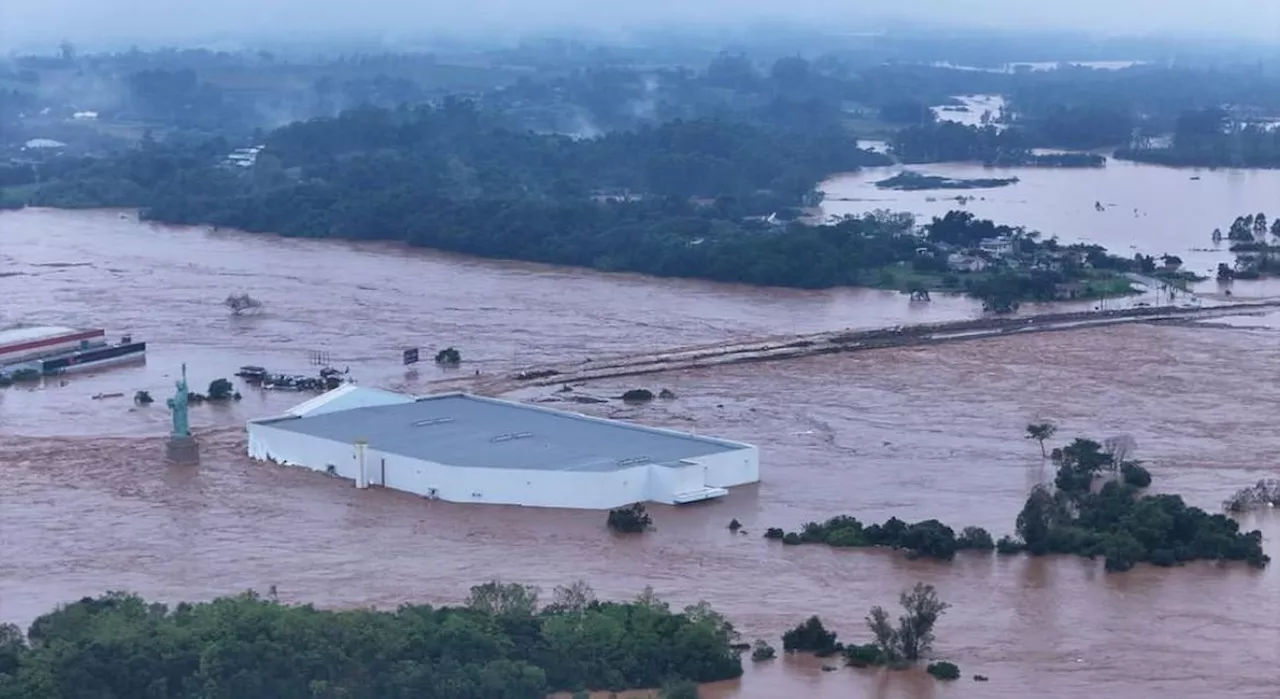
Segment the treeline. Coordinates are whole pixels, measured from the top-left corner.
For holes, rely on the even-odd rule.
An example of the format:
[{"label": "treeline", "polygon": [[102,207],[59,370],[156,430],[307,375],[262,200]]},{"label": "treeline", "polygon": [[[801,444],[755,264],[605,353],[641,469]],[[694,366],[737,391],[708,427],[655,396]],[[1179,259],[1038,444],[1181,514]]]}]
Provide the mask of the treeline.
[{"label": "treeline", "polygon": [[370,196],[458,200],[501,199],[540,201],[579,201],[595,195],[618,194],[624,197],[730,199],[764,213],[816,202],[815,184],[829,174],[887,162],[885,156],[859,149],[855,140],[840,132],[784,133],[716,119],[681,121],[583,140],[502,129],[497,119],[464,100],[447,100],[439,106],[400,110],[366,108],[344,112],[339,118],[293,123],[266,136],[267,146],[253,169],[235,169],[220,161],[231,150],[223,140],[145,142],[137,149],[106,159],[55,162],[44,167],[40,180],[63,180],[70,192],[59,198],[74,200],[77,186],[90,206],[105,192],[122,192],[136,184],[134,205],[165,210],[178,198],[238,198],[240,204],[296,198],[305,203],[313,189],[327,189],[334,198],[355,200]]},{"label": "treeline", "polygon": [[13,625],[0,625],[0,699],[81,699],[88,697],[195,699],[230,697],[237,699],[387,699],[393,697],[465,699],[544,699],[550,692],[658,687],[673,680],[705,682],[736,678],[743,673],[732,626],[704,604],[674,612],[649,592],[630,603],[598,602],[583,583],[557,589],[554,602],[540,609],[535,588],[493,582],[474,588],[465,608],[406,605],[393,612],[319,610],[309,606],[289,606],[249,595],[169,608],[120,593],[81,600],[37,619],[25,635]]},{"label": "treeline", "polygon": [[563,198],[621,190],[644,195],[706,198],[775,196],[779,205],[799,205],[820,180],[833,173],[889,163],[885,156],[858,148],[856,140],[839,129],[817,129],[800,132],[758,127],[723,119],[680,120],[582,139],[501,128],[501,119],[477,107],[473,101],[449,99],[436,107],[396,110],[365,108],[347,111],[337,118],[294,123],[277,130],[267,139],[268,151],[286,167],[302,167],[302,179],[318,179],[358,189],[384,189],[412,176],[417,187],[456,198],[490,196]]},{"label": "treeline", "polygon": [[1105,165],[1105,156],[1085,153],[1034,154],[1032,148],[1048,146],[1053,141],[1044,135],[1020,126],[1004,128],[995,125],[969,126],[947,121],[940,121],[906,127],[895,133],[891,141],[892,152],[905,163],[914,164],[954,161],[971,161],[994,167],[1100,167]]},{"label": "treeline", "polygon": [[1103,556],[1107,572],[1123,572],[1144,561],[1159,566],[1172,566],[1195,560],[1242,561],[1256,567],[1265,567],[1271,559],[1263,552],[1261,531],[1241,532],[1236,520],[1189,506],[1178,495],[1144,495],[1140,492],[1152,483],[1151,474],[1120,445],[1105,445],[1090,439],[1078,439],[1052,453],[1058,466],[1053,489],[1043,485],[1033,488],[1016,520],[1017,538],[1005,536],[997,542],[982,528],[966,527],[960,534],[935,519],[910,525],[893,517],[883,525],[864,525],[854,517],[839,516],[822,523],[807,523],[798,534],[771,527],[764,536],[791,544],[820,543],[836,547],[887,547],[941,560],[951,560],[959,550],[1013,554],[1024,551],[1033,555],[1072,554],[1092,558]]},{"label": "treeline", "polygon": [[1166,147],[1154,147],[1139,145],[1117,151],[1116,156],[1136,161],[1173,166],[1262,168],[1280,168],[1280,131],[1269,123],[1249,122],[1217,106],[1183,113],[1177,120],[1170,145]]},{"label": "treeline", "polygon": [[[900,288],[891,266],[910,265],[904,280],[915,274],[946,276],[944,288],[998,300],[1000,308],[1020,299],[1054,300],[1060,284],[1089,277],[1084,262],[1096,269],[1127,269],[1134,262],[1108,256],[1102,249],[1065,248],[1014,229],[955,213],[933,222],[922,238],[909,215],[867,215],[821,226],[797,223],[803,206],[818,203],[817,180],[832,172],[882,162],[884,157],[859,149],[848,136],[822,132],[799,136],[721,120],[681,121],[583,140],[507,130],[472,102],[448,99],[439,106],[399,110],[359,109],[335,118],[293,124],[272,133],[251,168],[225,163],[229,145],[222,139],[149,141],[111,158],[59,158],[13,175],[38,180],[29,203],[59,207],[139,207],[146,219],[175,224],[202,224],[303,237],[384,240],[479,256],[729,282],[805,288],[876,285]],[[1016,268],[993,259],[993,271],[963,280],[948,268],[950,251],[976,247],[983,238],[1012,235],[1025,264]]]}]

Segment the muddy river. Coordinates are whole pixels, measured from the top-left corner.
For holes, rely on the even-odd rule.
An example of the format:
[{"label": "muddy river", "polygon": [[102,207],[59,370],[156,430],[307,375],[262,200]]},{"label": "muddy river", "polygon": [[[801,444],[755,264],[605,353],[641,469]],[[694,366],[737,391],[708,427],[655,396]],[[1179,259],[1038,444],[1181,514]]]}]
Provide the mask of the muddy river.
[{"label": "muddy river", "polygon": [[[182,361],[197,388],[245,363],[305,372],[310,351],[326,352],[362,383],[420,391],[461,377],[425,364],[409,372],[398,362],[403,347],[460,348],[465,374],[497,372],[529,364],[766,335],[969,317],[979,310],[961,298],[914,306],[896,294],[859,290],[812,292],[751,289],[463,259],[418,251],[150,226],[122,213],[0,213],[0,324],[22,321],[101,327],[151,342],[147,363],[0,393],[0,619],[24,623],[62,601],[121,588],[172,602],[276,585],[283,599],[337,605],[458,602],[470,585],[497,577],[549,587],[581,577],[607,597],[631,596],[647,584],[675,604],[705,599],[731,618],[747,638],[773,638],[811,613],[819,613],[848,641],[866,640],[861,617],[918,580],[933,583],[953,606],[938,626],[937,652],[992,681],[941,686],[917,673],[825,672],[811,659],[782,659],[749,667],[743,680],[708,689],[713,699],[779,697],[1057,697],[1275,696],[1280,670],[1280,572],[1204,564],[1105,576],[1098,561],[961,556],[952,564],[907,560],[891,553],[772,545],[759,532],[845,512],[867,519],[931,517],[1008,534],[1028,488],[1053,476],[1022,427],[1042,418],[1061,424],[1061,438],[1132,434],[1160,489],[1181,492],[1191,503],[1213,509],[1234,490],[1275,472],[1277,402],[1270,378],[1280,373],[1275,321],[1248,317],[1198,328],[1132,326],[702,370],[586,387],[604,397],[638,385],[672,389],[679,398],[645,407],[591,406],[593,412],[761,444],[763,482],[705,506],[653,509],[658,530],[638,539],[611,536],[599,513],[453,505],[379,490],[361,491],[318,474],[255,464],[243,457],[243,420],[282,411],[300,397],[249,390],[237,405],[192,408],[204,462],[195,470],[163,465],[164,407],[134,408],[127,397],[142,388],[163,399]],[[261,315],[233,318],[219,301],[243,290],[267,304]],[[1261,513],[1244,524],[1264,531],[1275,556],[1280,515]],[[732,536],[725,525],[736,516],[751,534]],[[93,400],[102,392],[125,392],[125,398]]]}]

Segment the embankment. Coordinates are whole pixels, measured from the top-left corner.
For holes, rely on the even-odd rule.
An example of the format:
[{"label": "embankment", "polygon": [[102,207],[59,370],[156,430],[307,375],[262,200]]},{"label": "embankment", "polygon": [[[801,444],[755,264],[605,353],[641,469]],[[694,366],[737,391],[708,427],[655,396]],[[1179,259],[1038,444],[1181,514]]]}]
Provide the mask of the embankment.
[{"label": "embankment", "polygon": [[664,352],[602,358],[589,358],[574,364],[531,367],[474,388],[482,393],[498,393],[526,386],[542,386],[639,375],[746,362],[773,361],[836,353],[992,338],[1019,333],[1065,331],[1131,323],[1190,322],[1221,316],[1266,312],[1280,308],[1280,300],[1219,305],[1210,307],[1147,307],[1105,311],[1079,312],[1020,317],[991,317],[964,321],[859,331],[841,331],[793,336],[779,336],[750,341],[680,348]]}]

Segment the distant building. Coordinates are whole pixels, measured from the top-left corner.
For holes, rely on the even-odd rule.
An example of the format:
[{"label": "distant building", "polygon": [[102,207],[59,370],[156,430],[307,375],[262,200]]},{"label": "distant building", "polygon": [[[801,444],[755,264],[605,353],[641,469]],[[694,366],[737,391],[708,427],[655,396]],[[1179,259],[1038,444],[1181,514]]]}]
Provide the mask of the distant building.
[{"label": "distant building", "polygon": [[296,407],[283,417],[251,421],[248,425],[248,450],[251,457],[326,472],[356,481],[357,487],[380,486],[453,502],[589,509],[609,509],[646,501],[681,504],[722,497],[730,487],[759,481],[758,449],[751,445],[581,415],[542,407],[453,392],[420,398],[348,384]]},{"label": "distant building", "polygon": [[996,258],[1002,258],[1012,254],[1014,249],[1014,243],[1012,239],[1006,236],[983,239],[979,244],[979,249],[984,252]]},{"label": "distant building", "polygon": [[259,154],[265,147],[260,145],[256,146],[236,149],[226,156],[224,163],[235,167],[249,168],[254,165]]},{"label": "distant building", "polygon": [[979,256],[963,253],[953,253],[947,257],[947,263],[949,268],[959,271],[968,272],[979,272],[985,269],[988,265],[987,261]]},{"label": "distant building", "polygon": [[44,138],[37,138],[26,141],[23,148],[29,150],[49,150],[65,148],[67,144],[56,140]]}]

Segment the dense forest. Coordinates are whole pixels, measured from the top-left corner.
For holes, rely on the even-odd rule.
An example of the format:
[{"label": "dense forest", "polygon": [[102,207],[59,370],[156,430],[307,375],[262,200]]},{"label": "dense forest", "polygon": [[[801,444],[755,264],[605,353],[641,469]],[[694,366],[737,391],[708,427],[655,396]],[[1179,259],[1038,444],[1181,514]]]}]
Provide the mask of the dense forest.
[{"label": "dense forest", "polygon": [[[919,286],[975,293],[1003,309],[1018,300],[1059,299],[1063,282],[1086,281],[1083,296],[1092,296],[1097,270],[1137,270],[1140,261],[1113,257],[1098,249],[1064,246],[959,213],[939,219],[921,233],[909,216],[880,214],[851,218],[828,225],[809,225],[793,220],[818,200],[817,181],[828,173],[884,162],[884,156],[859,149],[854,140],[833,132],[796,133],[713,119],[684,120],[586,139],[506,129],[472,101],[447,100],[438,107],[351,110],[336,118],[296,123],[272,132],[252,168],[226,164],[226,142],[215,140],[146,142],[113,158],[60,158],[7,176],[37,179],[31,203],[63,207],[139,206],[147,219],[180,224],[206,224],[295,236],[394,241],[473,255],[752,284],[815,288],[849,285],[873,285],[910,291]],[[984,274],[951,273],[948,255],[1000,236],[1017,238],[1009,265],[996,259]],[[1118,290],[1105,280],[1096,289]]]},{"label": "dense forest", "polygon": [[466,608],[407,605],[395,611],[322,611],[309,606],[291,606],[249,595],[169,608],[121,593],[83,599],[37,619],[25,635],[12,625],[0,625],[0,699],[210,699],[544,699],[550,692],[658,687],[674,680],[704,682],[735,678],[743,673],[732,626],[704,604],[674,612],[649,592],[630,603],[598,602],[584,584],[558,588],[553,602],[539,609],[536,590],[518,585],[491,583],[473,588]]}]

